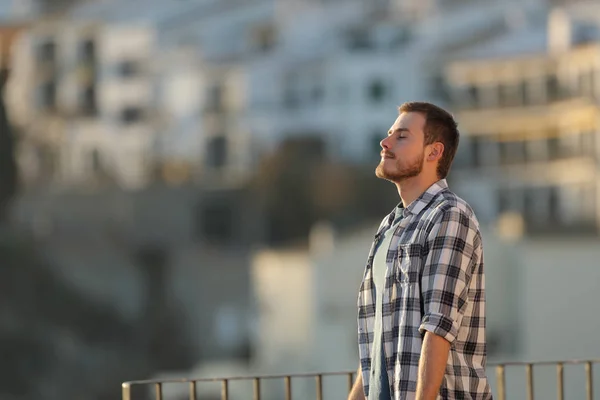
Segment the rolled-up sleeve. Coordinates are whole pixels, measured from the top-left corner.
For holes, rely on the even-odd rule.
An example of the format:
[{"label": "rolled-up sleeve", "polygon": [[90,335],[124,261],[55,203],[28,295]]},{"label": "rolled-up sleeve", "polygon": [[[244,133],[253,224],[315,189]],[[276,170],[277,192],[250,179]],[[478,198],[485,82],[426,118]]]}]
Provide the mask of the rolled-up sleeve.
[{"label": "rolled-up sleeve", "polygon": [[451,207],[444,211],[431,230],[427,239],[427,252],[421,278],[421,293],[423,304],[423,316],[419,330],[423,335],[426,330],[444,338],[451,343],[456,339],[468,300],[468,289],[471,278],[474,260],[478,256],[480,245],[480,234],[475,222],[465,211],[455,207]]}]

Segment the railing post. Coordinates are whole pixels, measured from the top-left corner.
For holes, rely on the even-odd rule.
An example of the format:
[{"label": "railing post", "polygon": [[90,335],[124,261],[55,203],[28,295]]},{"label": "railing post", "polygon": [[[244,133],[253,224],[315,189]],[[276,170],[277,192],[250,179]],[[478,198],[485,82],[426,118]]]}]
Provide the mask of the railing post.
[{"label": "railing post", "polygon": [[[157,380],[146,380],[122,382],[122,400],[132,400],[132,386],[137,385],[143,385],[145,390],[154,389],[155,395],[150,397],[156,400],[164,400],[163,387],[165,383],[187,384],[189,388],[189,400],[198,400],[197,387],[198,382],[221,382],[221,400],[229,400],[229,383],[233,380],[253,381],[253,400],[261,400],[261,380],[266,379],[284,379],[285,400],[292,400],[292,378],[297,377],[315,377],[316,393],[314,400],[323,400],[323,378],[332,375],[346,376],[348,393],[351,393],[355,383],[355,372],[347,371],[338,372],[309,373],[293,375],[280,375],[258,376],[208,378],[192,380],[188,379],[178,379],[161,381]],[[495,368],[496,380],[496,400],[507,400],[506,370],[507,366],[525,366],[526,400],[535,400],[535,390],[534,367],[538,365],[556,365],[557,400],[565,400],[565,384],[564,367],[571,364],[584,365],[586,381],[586,400],[594,400],[593,373],[594,364],[600,360],[565,360],[552,362],[520,362],[504,364],[492,364],[488,368]]]},{"label": "railing post", "polygon": [[254,381],[254,400],[260,400],[260,378],[254,378],[253,383]]},{"label": "railing post", "polygon": [[351,393],[354,385],[354,375],[353,373],[349,373],[348,376],[348,393]]},{"label": "railing post", "polygon": [[291,384],[291,378],[290,376],[286,376],[284,379],[285,391],[285,398],[286,400],[290,400],[292,399]]},{"label": "railing post", "polygon": [[501,364],[497,366],[496,371],[497,378],[498,392],[498,399],[501,400],[506,400],[505,395],[505,365]]},{"label": "railing post", "polygon": [[560,363],[557,363],[557,399],[560,400],[564,400],[564,372],[563,363],[558,362]]},{"label": "railing post", "polygon": [[316,376],[316,390],[317,400],[322,400],[323,395],[322,386],[322,374],[321,376],[320,374]]},{"label": "railing post", "polygon": [[197,400],[196,386],[196,382],[194,381],[190,381],[189,384],[189,400]]},{"label": "railing post", "polygon": [[123,383],[122,386],[122,400],[131,400],[131,385],[128,383]]},{"label": "railing post", "polygon": [[587,400],[593,400],[593,367],[592,362],[588,361],[585,365],[586,375],[586,384]]},{"label": "railing post", "polygon": [[228,381],[229,380],[225,379],[223,381],[222,379],[221,390],[221,400],[227,400],[229,399],[228,392]]},{"label": "railing post", "polygon": [[534,400],[534,394],[533,373],[533,365],[531,364],[527,364],[526,367],[527,390],[527,392],[528,400]]}]

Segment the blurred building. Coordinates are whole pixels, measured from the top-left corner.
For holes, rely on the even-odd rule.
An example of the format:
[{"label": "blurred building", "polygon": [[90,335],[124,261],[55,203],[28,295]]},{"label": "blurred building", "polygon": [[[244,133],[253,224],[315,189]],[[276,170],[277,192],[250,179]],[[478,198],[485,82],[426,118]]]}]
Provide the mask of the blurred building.
[{"label": "blurred building", "polygon": [[469,1],[452,2],[395,0],[384,1],[344,0],[321,2],[259,0],[244,4],[199,0],[168,4],[155,0],[123,2],[109,0],[101,2],[85,2],[63,13],[61,19],[37,22],[17,47],[10,93],[11,112],[25,140],[20,157],[26,179],[31,182],[67,186],[109,181],[128,188],[140,188],[157,177],[171,181],[202,180],[235,185],[249,176],[261,158],[288,138],[307,137],[321,139],[330,157],[358,163],[375,161],[379,152],[379,142],[391,124],[396,106],[407,100],[424,99],[448,104],[441,74],[446,55],[514,30],[520,23],[545,9],[544,0],[505,3]]},{"label": "blurred building", "polygon": [[154,46],[154,33],[150,27],[133,25],[121,26],[58,20],[37,22],[21,39],[15,49],[8,99],[12,121],[22,136],[19,158],[25,183],[36,182],[44,186],[58,185],[65,186],[88,183],[95,178],[114,182],[125,187],[139,187],[148,181],[148,174],[155,130],[151,108],[154,96],[150,61]]},{"label": "blurred building", "polygon": [[[377,159],[380,149],[379,143],[392,122],[398,105],[405,101],[418,99],[447,104],[446,94],[440,80],[444,58],[458,48],[469,47],[511,30],[513,14],[526,16],[544,9],[542,2],[519,3],[449,2],[433,2],[385,1],[381,2],[337,1],[315,3],[283,2],[275,23],[276,40],[267,54],[246,64],[250,71],[248,124],[264,150],[270,148],[284,138],[301,135],[322,138],[331,157],[357,163],[370,163]],[[415,8],[415,13],[399,11]],[[421,7],[429,10],[420,15]]]},{"label": "blurred building", "polygon": [[453,106],[465,137],[458,156],[452,177],[458,188],[473,204],[481,219],[486,222],[499,221],[501,227],[531,234],[562,232],[582,232],[597,233],[600,220],[600,185],[598,165],[600,154],[600,112],[598,100],[600,96],[600,24],[598,3],[577,3],[566,8],[554,9],[545,21],[524,28],[520,31],[500,37],[457,55],[463,59],[450,62],[445,70]]}]

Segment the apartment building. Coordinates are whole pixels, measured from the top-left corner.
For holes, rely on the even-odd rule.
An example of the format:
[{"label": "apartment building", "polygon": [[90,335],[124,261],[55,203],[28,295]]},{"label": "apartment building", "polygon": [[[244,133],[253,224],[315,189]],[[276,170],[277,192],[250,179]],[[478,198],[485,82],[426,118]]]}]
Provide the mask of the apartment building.
[{"label": "apartment building", "polygon": [[150,57],[153,51],[154,34],[151,27],[130,25],[115,26],[77,21],[43,21],[35,24],[22,36],[14,50],[13,69],[7,99],[12,120],[23,138],[19,159],[25,183],[74,185],[99,180],[109,180],[125,187],[140,187],[147,179],[147,165],[154,134],[152,109],[153,91]]},{"label": "apartment building", "polygon": [[281,11],[276,22],[275,31],[278,36],[274,49],[266,55],[245,64],[250,72],[248,124],[264,149],[290,136],[311,136],[323,139],[330,156],[352,162],[369,163],[376,161],[379,150],[379,143],[394,118],[396,106],[405,101],[419,99],[448,104],[439,84],[444,57],[454,49],[468,47],[512,29],[510,20],[515,13],[525,15],[543,12],[545,6],[539,2],[521,3],[501,3],[468,2],[450,4],[432,3],[430,13],[419,18],[409,13],[399,15],[393,11],[401,2],[331,1],[304,5],[298,13]]},{"label": "apartment building", "polygon": [[569,7],[552,11],[545,24],[525,28],[517,34],[507,35],[461,55],[466,59],[450,62],[445,70],[453,105],[465,137],[453,174],[457,187],[475,206],[481,219],[487,222],[500,221],[503,226],[512,227],[530,234],[557,232],[597,232],[600,213],[598,159],[600,153],[598,100],[600,96],[600,45],[598,33],[597,4],[580,3]]},{"label": "apartment building", "polygon": [[193,0],[170,7],[157,0],[134,1],[126,4],[111,0],[83,4],[71,10],[62,21],[39,22],[19,47],[11,101],[19,128],[41,145],[24,147],[20,158],[27,180],[69,186],[109,181],[130,188],[141,188],[158,174],[172,181],[201,180],[234,185],[248,177],[262,157],[288,138],[308,137],[321,139],[330,157],[358,163],[376,162],[380,141],[394,118],[396,106],[406,100],[423,99],[446,103],[439,82],[446,51],[468,47],[512,29],[514,15],[536,14],[544,10],[544,1],[491,3],[473,1],[438,2],[341,0],[322,2],[257,0],[250,2]]}]

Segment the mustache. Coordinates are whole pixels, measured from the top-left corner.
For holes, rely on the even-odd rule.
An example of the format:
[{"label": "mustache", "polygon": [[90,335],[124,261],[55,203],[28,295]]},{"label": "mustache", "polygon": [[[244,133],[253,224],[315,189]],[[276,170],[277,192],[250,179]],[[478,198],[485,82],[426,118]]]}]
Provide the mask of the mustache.
[{"label": "mustache", "polygon": [[382,151],[381,150],[380,156],[383,157],[395,158],[395,155],[392,153],[388,151],[384,151],[386,150]]}]

